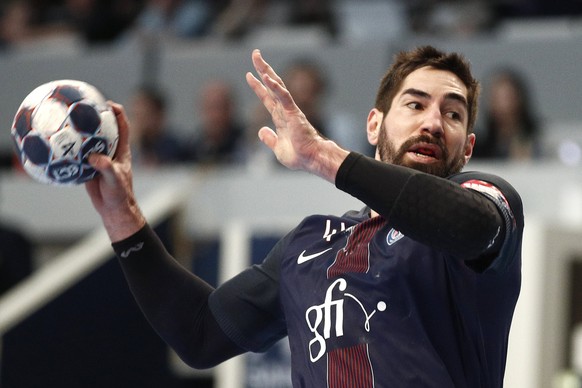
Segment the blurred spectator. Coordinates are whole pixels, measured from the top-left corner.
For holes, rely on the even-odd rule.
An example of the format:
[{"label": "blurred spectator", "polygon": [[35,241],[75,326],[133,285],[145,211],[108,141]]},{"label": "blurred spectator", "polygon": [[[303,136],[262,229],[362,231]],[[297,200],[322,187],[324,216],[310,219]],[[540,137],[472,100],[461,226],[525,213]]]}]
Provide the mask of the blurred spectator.
[{"label": "blurred spectator", "polygon": [[277,28],[284,27],[319,27],[331,37],[338,37],[338,25],[335,4],[335,0],[305,0],[287,1],[255,0],[229,0],[218,15],[212,29],[212,35],[219,37],[232,40],[244,38],[253,31],[271,27]]},{"label": "blurred spectator", "polygon": [[0,45],[4,48],[9,48],[18,46],[41,39],[43,39],[62,32],[63,28],[58,28],[50,22],[47,15],[51,13],[49,5],[41,1],[29,0],[13,0],[3,4],[1,9],[0,32]]},{"label": "blurred spectator", "polygon": [[[293,60],[284,71],[282,77],[295,102],[304,113],[312,125],[323,135],[351,149],[367,154],[373,154],[373,149],[367,142],[363,146],[353,136],[354,124],[351,117],[336,110],[332,115],[328,113],[327,97],[331,86],[326,76],[326,69],[323,65],[312,58],[302,57]],[[270,118],[263,106],[262,112]]]},{"label": "blurred spectator", "polygon": [[418,34],[438,36],[470,37],[490,30],[493,26],[495,22],[492,2],[484,0],[413,0],[408,3],[409,25],[412,31]]},{"label": "blurred spectator", "polygon": [[34,34],[33,32],[35,21],[34,11],[31,5],[26,1],[13,1],[3,6],[2,11],[2,16],[0,28],[0,38],[2,43],[2,47],[7,47],[12,46],[30,38]]},{"label": "blurred spectator", "polygon": [[26,43],[45,40],[51,38],[80,38],[80,41],[90,44],[114,42],[131,24],[139,11],[141,0],[125,0],[121,2],[113,0],[64,0],[60,1],[26,0],[13,0],[5,5],[2,9],[1,38],[4,46],[18,46]]},{"label": "blurred spectator", "polygon": [[[313,59],[305,57],[295,59],[288,64],[282,75],[283,79],[295,102],[304,113],[311,124],[325,137],[330,137],[330,126],[326,118],[325,107],[325,100],[328,84],[322,66]],[[249,112],[248,125],[246,132],[246,148],[248,155],[248,161],[256,164],[273,163],[277,162],[271,151],[263,146],[257,136],[258,130],[265,125],[273,128],[271,116],[261,103],[257,103]]]},{"label": "blurred spectator", "polygon": [[[327,113],[327,98],[330,87],[324,66],[313,58],[305,57],[299,57],[294,59],[288,64],[283,72],[282,77],[286,86],[298,106],[304,113],[309,122],[323,135],[350,148],[366,154],[373,154],[373,149],[367,143],[363,145],[354,140],[353,132],[355,124],[351,118],[336,111],[332,116]],[[262,104],[258,104],[249,112],[248,127],[246,132],[247,142],[246,148],[249,154],[249,161],[258,164],[264,164],[268,162],[275,163],[275,159],[271,152],[258,140],[257,131],[264,126],[272,126],[271,117]]]},{"label": "blurred spectator", "polygon": [[10,225],[4,224],[0,224],[0,295],[5,292],[32,273],[33,269],[33,245],[29,239],[18,229]]},{"label": "blurred spectator", "polygon": [[336,38],[338,35],[338,25],[335,2],[334,0],[299,0],[294,2],[290,9],[289,25],[299,27],[311,27],[316,26],[320,27],[330,35],[330,37]]},{"label": "blurred spectator", "polygon": [[54,16],[67,25],[87,43],[92,44],[109,43],[114,41],[124,33],[134,21],[139,11],[141,2],[140,0],[126,0],[122,1],[110,0],[64,0],[64,5],[61,14]]},{"label": "blurred spectator", "polygon": [[484,97],[486,101],[484,105],[483,126],[477,135],[478,139],[473,154],[473,158],[493,158],[510,160],[525,160],[540,157],[540,148],[538,138],[539,123],[530,100],[531,96],[526,80],[517,70],[509,68],[495,70],[485,83]]},{"label": "blurred spectator", "polygon": [[214,8],[215,6],[211,0],[147,0],[144,8],[138,18],[135,27],[138,32],[183,39],[198,38],[206,35],[214,17]]},{"label": "blurred spectator", "polygon": [[264,24],[268,20],[267,15],[271,5],[271,0],[229,0],[223,10],[218,14],[215,22],[212,28],[212,34],[218,37],[233,40],[242,38],[250,31]]},{"label": "blurred spectator", "polygon": [[559,0],[555,1],[541,0],[498,0],[493,2],[495,9],[498,18],[504,19],[509,18],[514,18],[551,17],[570,17],[582,14],[582,1],[578,0]]},{"label": "blurred spectator", "polygon": [[231,85],[224,81],[216,79],[209,81],[203,85],[196,97],[196,107],[199,117],[199,125],[195,130],[194,134],[187,144],[187,160],[204,165],[223,165],[238,162],[244,159],[243,145],[244,126],[238,116],[236,99]]},{"label": "blurred spectator", "polygon": [[327,90],[327,81],[322,68],[316,61],[306,58],[300,58],[293,61],[287,68],[282,76],[286,86],[298,106],[305,114],[307,118],[316,129],[324,136],[329,137],[330,135],[328,127],[329,125],[325,119],[324,106],[324,101]]},{"label": "blurred spectator", "polygon": [[177,163],[183,160],[182,142],[169,127],[167,116],[167,102],[166,97],[161,90],[152,86],[142,86],[134,92],[129,104],[129,114],[132,125],[131,141],[132,145],[132,157],[136,166],[145,167],[155,167],[167,164]]}]

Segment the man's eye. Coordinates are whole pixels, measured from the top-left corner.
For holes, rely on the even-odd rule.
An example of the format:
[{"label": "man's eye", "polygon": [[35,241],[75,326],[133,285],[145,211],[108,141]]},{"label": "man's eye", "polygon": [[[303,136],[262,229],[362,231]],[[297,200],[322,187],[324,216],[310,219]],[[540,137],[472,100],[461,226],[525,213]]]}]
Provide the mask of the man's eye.
[{"label": "man's eye", "polygon": [[458,112],[452,111],[448,112],[446,114],[447,117],[456,121],[460,121],[461,120],[461,116]]},{"label": "man's eye", "polygon": [[414,110],[419,110],[423,107],[422,106],[420,103],[416,102],[411,102],[407,104],[407,107]]}]

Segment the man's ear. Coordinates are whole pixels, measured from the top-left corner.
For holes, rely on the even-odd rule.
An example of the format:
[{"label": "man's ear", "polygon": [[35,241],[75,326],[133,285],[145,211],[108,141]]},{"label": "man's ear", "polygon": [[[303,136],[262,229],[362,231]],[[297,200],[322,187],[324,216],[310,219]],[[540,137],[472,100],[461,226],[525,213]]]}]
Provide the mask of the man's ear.
[{"label": "man's ear", "polygon": [[465,145],[465,151],[464,155],[465,159],[465,165],[469,161],[472,155],[475,143],[476,137],[477,136],[473,133],[472,133],[468,135],[467,141]]},{"label": "man's ear", "polygon": [[367,120],[367,134],[368,142],[373,146],[377,146],[380,130],[381,130],[384,117],[384,114],[374,107],[369,113]]}]

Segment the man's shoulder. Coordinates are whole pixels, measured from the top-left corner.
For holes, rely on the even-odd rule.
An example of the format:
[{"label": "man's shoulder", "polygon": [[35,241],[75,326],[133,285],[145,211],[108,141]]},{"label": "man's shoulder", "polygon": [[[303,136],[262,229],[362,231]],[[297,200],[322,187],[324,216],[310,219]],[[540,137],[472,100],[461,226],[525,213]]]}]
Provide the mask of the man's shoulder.
[{"label": "man's shoulder", "polygon": [[519,221],[518,224],[523,224],[523,204],[520,196],[516,189],[507,181],[503,178],[497,175],[489,173],[477,171],[466,171],[450,176],[448,179],[457,183],[468,189],[480,192],[486,195],[500,203],[508,206]]},{"label": "man's shoulder", "polygon": [[493,184],[500,183],[510,185],[506,180],[499,176],[494,174],[480,171],[464,171],[452,175],[447,178],[448,179],[455,182],[462,183],[471,180],[480,180],[488,182]]},{"label": "man's shoulder", "polygon": [[476,171],[468,171],[466,172],[461,172],[448,177],[449,180],[460,184],[468,188],[478,187],[480,185],[485,186],[493,186],[495,187],[506,195],[519,199],[520,197],[517,191],[510,183],[500,176],[491,173]]}]

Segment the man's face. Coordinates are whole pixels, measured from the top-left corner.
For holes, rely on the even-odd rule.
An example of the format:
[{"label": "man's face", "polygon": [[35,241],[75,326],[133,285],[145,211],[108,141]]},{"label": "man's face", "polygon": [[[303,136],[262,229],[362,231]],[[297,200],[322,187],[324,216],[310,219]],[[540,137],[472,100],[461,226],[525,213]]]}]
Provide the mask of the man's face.
[{"label": "man's face", "polygon": [[401,88],[393,99],[390,109],[386,115],[374,108],[368,116],[368,138],[371,144],[377,146],[376,159],[389,163],[406,166],[425,172],[444,177],[460,171],[470,158],[475,140],[474,134],[467,135],[468,112],[466,99],[467,89],[460,79],[453,73],[428,67],[423,67],[412,72],[404,81]]}]

